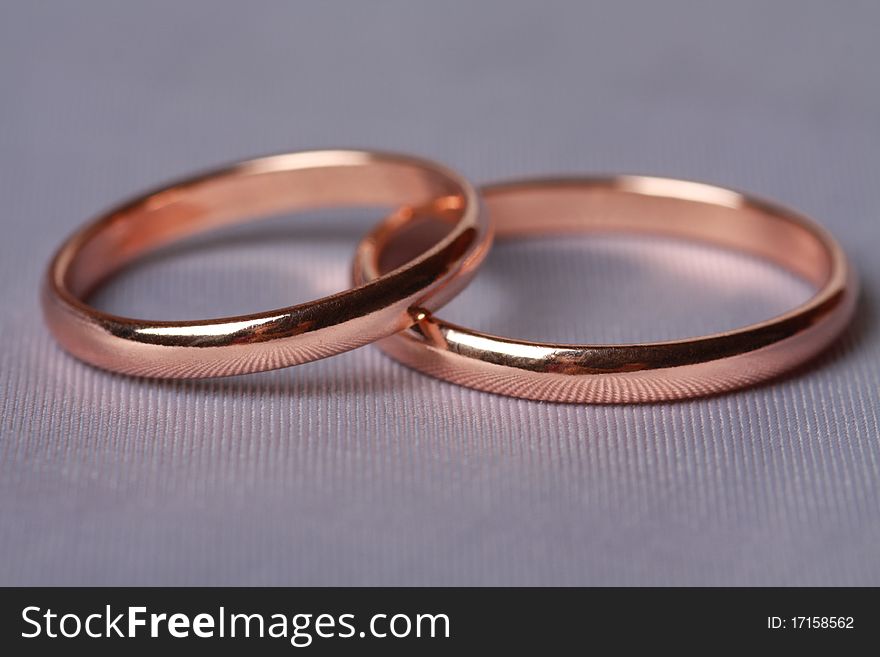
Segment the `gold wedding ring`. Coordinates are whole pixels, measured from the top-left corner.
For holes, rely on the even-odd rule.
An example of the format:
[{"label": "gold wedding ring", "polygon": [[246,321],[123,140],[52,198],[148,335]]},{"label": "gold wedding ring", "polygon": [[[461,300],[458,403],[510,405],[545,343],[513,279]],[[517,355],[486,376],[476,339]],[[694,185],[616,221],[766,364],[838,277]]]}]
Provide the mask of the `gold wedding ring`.
[{"label": "gold wedding ring", "polygon": [[[368,151],[332,150],[285,154],[247,161],[172,184],[116,208],[77,231],[60,248],[49,265],[41,296],[47,324],[59,343],[75,357],[102,368],[126,374],[166,378],[215,377],[270,370],[331,356],[364,345],[408,327],[412,321],[409,309],[414,306],[437,306],[465,286],[489,248],[491,232],[471,184],[449,169],[420,158]],[[411,207],[444,215],[452,229],[434,245],[391,272],[349,290],[306,303],[254,314],[197,321],[158,321],[120,317],[97,310],[86,302],[91,291],[110,275],[137,258],[164,245],[209,229],[284,212],[309,210],[331,206],[396,206],[399,214]]]},{"label": "gold wedding ring", "polygon": [[[413,308],[414,327],[379,342],[380,348],[398,361],[434,377],[481,390],[535,400],[589,403],[651,402],[700,396],[747,386],[782,373],[815,355],[837,337],[853,315],[857,285],[855,275],[838,243],[816,223],[796,213],[724,188],[680,180],[633,176],[553,180],[531,180],[487,186],[480,191],[499,239],[577,232],[618,231],[671,236],[714,244],[759,256],[785,268],[809,282],[817,291],[808,301],[782,315],[741,328],[696,338],[637,344],[560,344],[523,341],[489,334],[443,321],[426,308]],[[384,260],[407,245],[394,245],[403,225],[398,221],[379,226],[364,242],[382,247],[357,250],[353,278],[358,285],[381,277]],[[589,305],[589,299],[578,299],[574,303]]]}]

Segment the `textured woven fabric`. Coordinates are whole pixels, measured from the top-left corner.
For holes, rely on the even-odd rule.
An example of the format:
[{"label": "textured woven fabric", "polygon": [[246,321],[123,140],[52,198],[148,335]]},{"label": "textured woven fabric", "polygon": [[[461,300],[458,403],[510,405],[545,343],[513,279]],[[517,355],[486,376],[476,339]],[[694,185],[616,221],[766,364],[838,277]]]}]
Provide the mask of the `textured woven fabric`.
[{"label": "textured woven fabric", "polygon": [[[38,3],[21,0],[0,7],[0,201],[0,584],[365,584],[880,585],[880,340],[875,301],[880,278],[880,83],[877,3],[761,2],[568,3],[538,2],[262,2]],[[424,377],[389,360],[372,347],[297,368],[226,380],[163,382],[130,379],[95,370],[62,353],[41,324],[36,292],[45,261],[67,233],[109,204],[174,177],[242,156],[325,146],[360,146],[413,152],[441,160],[480,182],[539,174],[632,172],[692,178],[753,191],[815,216],[839,238],[861,275],[865,292],[852,329],[827,355],[790,377],[749,390],[683,403],[602,407],[537,403],[480,393]],[[455,321],[525,339],[604,341],[680,337],[740,325],[781,311],[807,296],[805,285],[772,267],[731,253],[661,239],[547,239],[499,245],[474,284],[443,313]],[[117,312],[166,318],[200,317],[279,306],[346,288],[352,246],[376,217],[332,212],[305,218],[282,218],[175,249],[135,267],[102,291],[95,303]]]}]

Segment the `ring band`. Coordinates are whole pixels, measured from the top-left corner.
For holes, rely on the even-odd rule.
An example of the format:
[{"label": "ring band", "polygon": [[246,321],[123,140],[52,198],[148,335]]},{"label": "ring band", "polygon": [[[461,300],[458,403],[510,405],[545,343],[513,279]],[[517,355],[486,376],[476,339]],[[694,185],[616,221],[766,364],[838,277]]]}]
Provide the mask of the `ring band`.
[{"label": "ring band", "polygon": [[[47,324],[61,345],[74,356],[99,367],[127,374],[165,378],[190,378],[234,375],[280,368],[338,354],[407,328],[414,321],[408,311],[412,306],[438,307],[465,286],[489,248],[492,234],[473,187],[459,175],[430,161],[406,156],[367,151],[333,150],[284,154],[247,161],[175,183],[116,208],[79,230],[62,245],[49,265],[42,290],[42,303]],[[254,314],[197,321],[153,321],[120,317],[99,311],[83,301],[108,276],[136,258],[163,245],[209,229],[284,212],[357,205],[402,207],[395,217],[417,209],[444,216],[453,226],[440,240],[406,264],[353,289],[299,305]]]},{"label": "ring band", "polygon": [[[538,343],[499,337],[445,322],[425,310],[416,310],[416,326],[377,343],[383,351],[406,365],[439,378],[476,389],[535,400],[587,403],[651,402],[700,396],[740,388],[774,376],[816,355],[840,333],[853,314],[857,290],[856,277],[839,245],[821,226],[796,213],[726,189],[688,181],[635,176],[598,179],[536,180],[490,186],[480,191],[498,237],[521,237],[535,234],[586,231],[622,231],[666,235],[716,244],[755,255],[779,264],[810,282],[818,291],[809,301],[777,317],[738,329],[690,339],[637,344],[587,345]],[[354,266],[355,282],[374,280],[381,274],[382,251],[367,259],[358,250]],[[399,224],[390,223],[378,226],[368,240],[394,246]]]}]

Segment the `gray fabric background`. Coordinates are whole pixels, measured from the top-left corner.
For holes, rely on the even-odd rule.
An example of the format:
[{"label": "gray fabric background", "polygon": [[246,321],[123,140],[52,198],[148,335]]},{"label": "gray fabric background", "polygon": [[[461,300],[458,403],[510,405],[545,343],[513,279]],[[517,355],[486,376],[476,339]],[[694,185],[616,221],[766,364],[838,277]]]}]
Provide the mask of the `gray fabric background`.
[{"label": "gray fabric background", "polygon": [[[875,301],[880,278],[880,5],[867,2],[662,2],[553,3],[542,2],[4,2],[0,11],[0,281],[0,584],[365,584],[880,585],[880,340]],[[677,404],[608,407],[541,404],[479,393],[422,377],[369,348],[294,369],[234,379],[180,383],[133,380],[92,369],[61,353],[43,327],[36,300],[39,278],[49,254],[73,228],[111,203],[184,173],[254,154],[327,146],[358,146],[409,151],[440,159],[480,182],[534,174],[626,171],[693,178],[749,190],[810,212],[838,236],[863,277],[864,296],[853,328],[831,352],[795,375],[752,390]],[[739,325],[781,311],[808,294],[801,283],[763,263],[690,245],[638,239],[548,240],[498,246],[478,279],[445,313],[454,320],[520,337],[587,341],[678,337]],[[351,248],[374,217],[329,215],[275,221],[150,260],[111,284],[96,301],[104,307],[145,317],[199,317],[283,305],[346,287]]]}]

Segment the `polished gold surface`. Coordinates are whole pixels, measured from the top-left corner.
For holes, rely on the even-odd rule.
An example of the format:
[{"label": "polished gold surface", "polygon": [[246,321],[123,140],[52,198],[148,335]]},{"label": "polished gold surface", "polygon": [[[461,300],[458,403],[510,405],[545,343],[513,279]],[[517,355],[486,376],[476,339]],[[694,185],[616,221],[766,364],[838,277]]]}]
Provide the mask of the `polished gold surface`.
[{"label": "polished gold surface", "polygon": [[[415,307],[437,308],[466,284],[490,247],[491,232],[472,186],[454,172],[424,159],[370,151],[332,150],[285,154],[248,161],[176,183],[138,198],[103,215],[71,236],[51,260],[42,289],[42,302],[47,325],[63,347],[78,358],[103,368],[133,375],[170,378],[225,376],[279,368],[338,354],[407,328],[414,321],[408,309]],[[449,230],[400,267],[355,288],[310,302],[255,314],[196,321],[155,321],[115,316],[95,309],[85,301],[92,290],[110,275],[133,260],[164,245],[206,230],[284,212],[300,211],[333,206],[390,206],[399,208],[395,216],[404,218],[416,210],[445,218]]]},{"label": "polished gold surface", "polygon": [[[537,400],[592,403],[612,403],[672,400],[711,394],[750,385],[776,375],[810,358],[828,345],[846,325],[853,312],[857,290],[856,277],[839,245],[823,228],[799,214],[720,187],[679,180],[634,176],[526,181],[489,186],[480,191],[499,238],[526,237],[530,235],[590,231],[624,231],[672,236],[701,241],[753,254],[779,264],[812,283],[817,293],[801,306],[767,321],[699,338],[639,344],[558,344],[530,342],[495,336],[446,322],[432,314],[432,308],[414,308],[415,327],[377,343],[385,352],[409,366],[442,379],[482,390]],[[353,277],[358,284],[379,278],[391,263],[407,257],[407,242],[398,238],[405,226],[398,220],[379,225],[366,242],[383,246],[375,250],[357,250]],[[573,299],[571,303],[588,304],[590,299]]]}]

